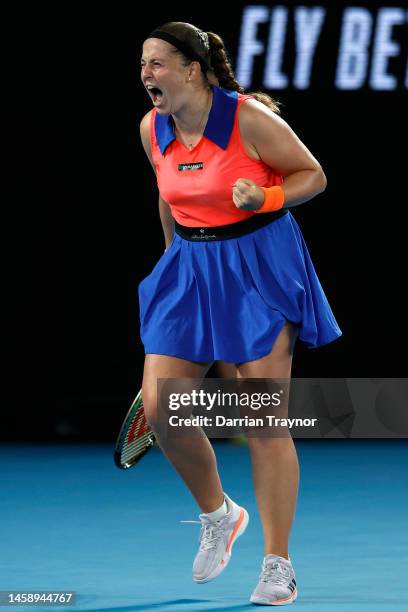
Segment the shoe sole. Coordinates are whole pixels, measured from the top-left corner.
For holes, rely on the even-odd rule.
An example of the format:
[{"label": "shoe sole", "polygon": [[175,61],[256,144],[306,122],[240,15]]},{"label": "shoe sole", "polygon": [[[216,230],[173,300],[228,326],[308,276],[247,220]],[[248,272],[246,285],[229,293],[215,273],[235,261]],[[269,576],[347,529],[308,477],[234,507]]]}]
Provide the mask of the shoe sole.
[{"label": "shoe sole", "polygon": [[231,558],[232,552],[232,548],[237,539],[244,533],[248,525],[249,521],[249,517],[248,513],[245,508],[240,507],[240,515],[234,530],[229,539],[226,550],[223,557],[219,563],[216,567],[206,578],[202,579],[197,579],[193,578],[194,582],[199,583],[205,583],[210,581],[217,577],[227,566]]},{"label": "shoe sole", "polygon": [[268,605],[272,606],[287,605],[293,603],[297,598],[297,590],[295,590],[289,597],[278,600],[269,601],[265,598],[261,597],[250,597],[250,602],[258,605]]}]

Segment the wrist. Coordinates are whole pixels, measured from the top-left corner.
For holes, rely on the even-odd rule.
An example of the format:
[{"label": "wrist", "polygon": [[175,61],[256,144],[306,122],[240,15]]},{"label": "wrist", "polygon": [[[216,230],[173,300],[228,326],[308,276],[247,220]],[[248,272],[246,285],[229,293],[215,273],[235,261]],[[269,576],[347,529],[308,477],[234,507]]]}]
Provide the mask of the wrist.
[{"label": "wrist", "polygon": [[282,208],[285,200],[285,196],[283,188],[279,185],[267,188],[261,187],[261,188],[264,193],[264,200],[260,208],[257,209],[253,212],[258,213],[262,213],[276,211]]}]

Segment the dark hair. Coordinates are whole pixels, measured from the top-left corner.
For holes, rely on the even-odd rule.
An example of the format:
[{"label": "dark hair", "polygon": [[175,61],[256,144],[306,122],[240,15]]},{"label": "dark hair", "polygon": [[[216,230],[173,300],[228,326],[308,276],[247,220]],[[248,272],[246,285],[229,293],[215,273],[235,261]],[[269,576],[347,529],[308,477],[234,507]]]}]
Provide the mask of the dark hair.
[{"label": "dark hair", "polygon": [[[199,61],[204,75],[208,81],[213,82],[212,73],[220,87],[242,93],[246,93],[236,80],[223,40],[219,35],[212,32],[204,32],[192,24],[181,22],[169,22],[152,31],[152,37],[156,35],[169,42],[173,41],[173,47],[179,41],[181,49],[176,47],[174,52],[180,54],[186,65],[192,60]],[[279,103],[264,92],[247,92],[253,97],[271,109],[274,113],[279,113]]]}]

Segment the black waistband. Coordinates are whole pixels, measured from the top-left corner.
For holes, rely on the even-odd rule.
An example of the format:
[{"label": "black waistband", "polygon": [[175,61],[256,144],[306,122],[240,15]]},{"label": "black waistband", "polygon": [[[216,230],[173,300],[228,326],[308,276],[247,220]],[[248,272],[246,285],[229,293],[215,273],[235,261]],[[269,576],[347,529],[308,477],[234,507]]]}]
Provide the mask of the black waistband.
[{"label": "black waistband", "polygon": [[186,240],[200,242],[207,241],[222,240],[234,238],[253,232],[262,227],[271,223],[289,212],[288,209],[279,209],[281,210],[265,213],[255,214],[247,219],[230,224],[220,226],[208,227],[189,227],[181,225],[175,220],[175,232]]}]

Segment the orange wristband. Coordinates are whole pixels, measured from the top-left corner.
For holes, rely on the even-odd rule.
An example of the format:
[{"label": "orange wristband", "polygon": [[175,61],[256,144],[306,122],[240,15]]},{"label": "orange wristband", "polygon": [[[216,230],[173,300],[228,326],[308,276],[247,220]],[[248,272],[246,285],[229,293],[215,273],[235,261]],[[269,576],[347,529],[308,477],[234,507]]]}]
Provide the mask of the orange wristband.
[{"label": "orange wristband", "polygon": [[262,213],[274,211],[281,209],[283,206],[285,198],[284,189],[279,185],[268,188],[261,188],[264,192],[264,201],[260,208],[257,209],[253,212],[258,213]]}]

